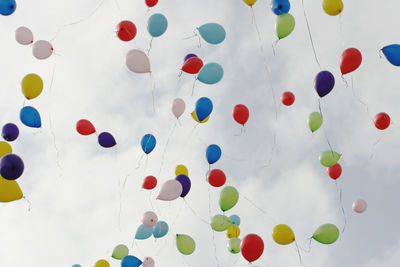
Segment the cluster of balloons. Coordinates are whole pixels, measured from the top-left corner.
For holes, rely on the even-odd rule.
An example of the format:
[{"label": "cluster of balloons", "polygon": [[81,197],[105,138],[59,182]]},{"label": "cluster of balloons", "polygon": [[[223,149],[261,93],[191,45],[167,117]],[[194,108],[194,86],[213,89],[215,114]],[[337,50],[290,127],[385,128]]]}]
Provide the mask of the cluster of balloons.
[{"label": "cluster of balloons", "polygon": [[[147,257],[143,259],[143,261],[136,257],[131,255],[129,255],[129,250],[127,246],[123,244],[118,244],[113,250],[112,254],[112,258],[121,261],[121,267],[140,267],[138,266],[147,267],[153,267],[155,266],[155,262],[151,257]],[[110,263],[106,260],[104,259],[100,259],[95,263],[94,267],[110,267]],[[75,264],[71,267],[81,267],[81,265],[77,264]]]},{"label": "cluster of balloons", "polygon": [[154,238],[161,238],[168,234],[169,228],[168,224],[164,221],[159,221],[157,216],[154,212],[150,211],[148,211],[143,214],[142,221],[142,223],[138,228],[135,235],[135,239],[142,240],[143,240],[150,238],[153,234]]},{"label": "cluster of balloons", "polygon": [[295,20],[293,16],[289,13],[290,9],[290,2],[287,0],[273,0],[271,4],[271,8],[275,15],[277,15],[277,20],[275,26],[277,36],[279,40],[284,38],[291,34],[295,27]]},{"label": "cluster of balloons", "polygon": [[[85,136],[90,135],[94,133],[96,133],[96,129],[90,121],[85,119],[80,119],[76,124],[76,129],[78,133]],[[105,148],[110,148],[116,145],[116,143],[115,139],[111,133],[107,132],[103,132],[99,134],[98,135],[98,141],[99,145]]]},{"label": "cluster of balloons", "polygon": [[[54,51],[53,47],[50,42],[49,42],[45,40],[38,40],[33,44],[32,49],[32,53],[34,57],[40,60],[43,60],[48,58],[52,55]],[[18,43],[22,45],[29,45],[33,43],[34,41],[34,37],[32,31],[28,28],[24,26],[18,27],[15,33],[15,38]]]},{"label": "cluster of balloons", "polygon": [[[42,80],[40,76],[36,74],[32,73],[27,75],[22,79],[21,84],[22,93],[27,100],[32,100],[40,95],[43,89],[44,85]],[[23,124],[29,127],[37,128],[41,128],[41,118],[38,110],[31,106],[24,106],[20,112],[20,119]]]}]

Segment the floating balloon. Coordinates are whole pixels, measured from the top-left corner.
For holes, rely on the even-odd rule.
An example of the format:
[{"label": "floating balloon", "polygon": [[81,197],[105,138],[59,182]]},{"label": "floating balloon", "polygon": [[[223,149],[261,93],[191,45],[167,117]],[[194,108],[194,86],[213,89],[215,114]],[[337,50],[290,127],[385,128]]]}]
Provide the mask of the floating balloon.
[{"label": "floating balloon", "polygon": [[149,190],[153,189],[155,188],[157,184],[157,180],[156,177],[152,176],[147,176],[143,181],[142,188]]},{"label": "floating balloon", "polygon": [[242,104],[238,104],[233,108],[232,115],[235,121],[240,124],[244,126],[244,125],[248,120],[249,116],[249,112],[248,108],[244,105]]},{"label": "floating balloon", "polygon": [[76,129],[79,134],[84,135],[90,135],[96,132],[95,128],[92,123],[88,120],[84,119],[80,119],[76,124]]},{"label": "floating balloon", "polygon": [[18,200],[22,198],[23,196],[21,189],[16,181],[4,179],[3,177],[0,177],[0,202],[10,202]]},{"label": "floating balloon", "polygon": [[33,34],[31,30],[28,28],[23,26],[18,28],[17,29],[15,33],[15,38],[18,43],[22,45],[28,45],[32,43],[33,43]]},{"label": "floating balloon", "polygon": [[10,15],[14,12],[16,8],[16,4],[15,0],[1,0],[0,3],[0,14],[4,16],[6,16]]},{"label": "floating balloon", "polygon": [[232,224],[232,222],[227,216],[223,215],[215,215],[211,220],[211,228],[214,230],[219,232],[227,230]]},{"label": "floating balloon", "polygon": [[338,163],[336,163],[336,164],[332,166],[327,168],[327,172],[330,177],[331,178],[335,180],[339,178],[341,176],[342,170],[341,165]]},{"label": "floating balloon", "polygon": [[101,259],[103,260],[99,260],[95,263],[94,267],[110,267],[110,265],[107,260]]},{"label": "floating balloon", "polygon": [[326,167],[330,167],[336,164],[339,159],[340,159],[341,155],[336,152],[331,150],[327,150],[327,151],[322,152],[319,157],[319,160],[322,165]]},{"label": "floating balloon", "polygon": [[284,92],[281,96],[281,100],[282,104],[287,105],[285,106],[289,106],[293,104],[295,100],[295,97],[293,93],[289,92]]},{"label": "floating balloon", "polygon": [[0,175],[4,178],[8,180],[15,180],[19,178],[22,174],[24,170],[24,164],[21,158],[18,156],[14,154],[6,154],[1,158],[0,165]]},{"label": "floating balloon", "polygon": [[233,215],[229,216],[229,217],[234,225],[235,225],[239,226],[240,224],[240,217],[237,215]]},{"label": "floating balloon", "polygon": [[234,187],[230,186],[227,186],[223,188],[220,194],[219,204],[222,211],[224,212],[230,209],[235,206],[238,201],[239,197],[239,193],[238,192]]},{"label": "floating balloon", "polygon": [[352,72],[358,68],[361,64],[362,60],[362,56],[360,51],[358,49],[354,48],[347,48],[342,54],[340,60],[340,67],[342,75]]},{"label": "floating balloon", "polygon": [[205,123],[209,120],[210,116],[206,117],[204,120],[200,121],[198,119],[195,111],[194,110],[191,114],[192,117],[196,122],[201,123]]},{"label": "floating balloon", "polygon": [[141,224],[138,228],[135,235],[135,239],[142,240],[148,239],[148,238],[152,236],[153,232],[153,228],[149,227],[144,226],[146,225]]},{"label": "floating balloon", "polygon": [[144,213],[142,217],[142,221],[143,225],[150,228],[155,226],[158,221],[158,218],[156,214],[152,211],[148,211]]},{"label": "floating balloon", "polygon": [[151,257],[147,257],[143,260],[142,267],[153,267],[155,266],[155,262],[154,259],[151,258]]},{"label": "floating balloon", "polygon": [[191,74],[197,74],[201,70],[203,66],[203,62],[200,58],[196,57],[192,57],[190,58],[184,62],[184,64],[182,67],[182,71]]},{"label": "floating balloon", "polygon": [[155,137],[151,134],[147,134],[142,137],[141,144],[142,150],[147,154],[151,153],[155,147],[156,145],[156,141]]},{"label": "floating balloon", "polygon": [[323,224],[325,225],[321,225],[314,233],[312,237],[314,239],[319,242],[323,244],[331,244],[335,242],[338,239],[339,235],[339,231],[337,227],[335,225],[331,224]]},{"label": "floating balloon", "polygon": [[134,39],[137,33],[137,29],[134,23],[130,21],[126,20],[122,21],[117,25],[117,35],[120,40],[125,42],[130,41]]},{"label": "floating balloon", "polygon": [[185,102],[180,98],[175,98],[172,104],[172,112],[177,119],[184,113],[185,109]]},{"label": "floating balloon", "polygon": [[196,101],[195,108],[195,112],[197,117],[199,121],[202,121],[206,119],[211,113],[213,109],[213,105],[210,99],[206,97],[202,97]]},{"label": "floating balloon", "polygon": [[219,146],[215,144],[211,144],[213,145],[209,145],[206,150],[206,158],[209,164],[212,164],[216,162],[220,159],[222,152]]},{"label": "floating balloon", "polygon": [[220,43],[224,41],[226,36],[226,32],[222,26],[216,23],[208,23],[199,27],[198,30],[202,38],[207,42],[215,45]]},{"label": "floating balloon", "polygon": [[226,177],[223,171],[218,169],[214,169],[209,172],[208,171],[207,179],[210,184],[211,185],[215,187],[219,187],[224,185],[226,181]]},{"label": "floating balloon", "polygon": [[146,5],[150,8],[155,6],[158,2],[158,0],[145,0]]},{"label": "floating balloon", "polygon": [[20,112],[20,119],[23,124],[29,127],[38,128],[42,127],[41,126],[41,120],[39,112],[34,108],[30,106],[26,106],[22,108]]},{"label": "floating balloon", "polygon": [[176,234],[176,238],[177,248],[179,251],[180,252],[185,255],[189,255],[193,253],[196,247],[195,242],[192,237],[189,236],[184,234]]},{"label": "floating balloon", "polygon": [[391,120],[389,115],[387,113],[383,112],[379,113],[374,117],[374,123],[377,129],[382,130],[387,129],[389,127],[390,123]]},{"label": "floating balloon", "polygon": [[148,21],[148,27],[147,27],[149,34],[153,37],[158,37],[165,33],[167,29],[168,25],[168,22],[165,16],[161,14],[157,13],[151,16]]},{"label": "floating balloon", "polygon": [[238,226],[232,224],[227,230],[226,234],[229,239],[234,238],[235,238],[239,237],[240,233],[240,230]]},{"label": "floating balloon", "polygon": [[177,167],[176,165],[175,171],[175,175],[177,176],[181,174],[183,174],[187,176],[189,175],[189,173],[187,167],[183,165],[178,165]]},{"label": "floating balloon", "polygon": [[197,79],[201,82],[205,83],[206,84],[215,84],[219,82],[223,77],[224,73],[222,66],[217,63],[208,63],[201,68],[198,74]]},{"label": "floating balloon", "polygon": [[271,8],[275,15],[279,16],[279,15],[287,13],[290,11],[290,2],[287,0],[273,0],[271,6]]},{"label": "floating balloon", "polygon": [[363,213],[367,208],[367,202],[363,199],[358,199],[354,201],[352,205],[352,210],[357,213]]},{"label": "floating balloon", "polygon": [[294,17],[290,14],[288,13],[278,15],[275,27],[276,28],[276,32],[278,39],[282,39],[288,36],[294,29],[295,25],[295,21]]},{"label": "floating balloon", "polygon": [[257,0],[243,0],[245,3],[251,7],[254,5]]},{"label": "floating balloon", "polygon": [[398,44],[391,44],[393,45],[389,45],[382,48],[381,50],[386,58],[392,65],[396,66],[400,66],[400,45]]},{"label": "floating balloon", "polygon": [[24,95],[28,100],[33,99],[40,95],[43,89],[43,82],[40,76],[37,75],[32,73],[25,76],[22,80],[21,85],[22,91]]},{"label": "floating balloon", "polygon": [[156,238],[160,238],[165,236],[168,232],[169,228],[167,223],[163,221],[158,221],[154,228],[153,229],[153,236]]},{"label": "floating balloon", "polygon": [[2,129],[2,136],[6,141],[11,142],[17,139],[19,135],[19,130],[17,126],[15,124],[11,123],[8,123],[4,125]]},{"label": "floating balloon", "polygon": [[240,252],[240,248],[241,240],[238,238],[231,238],[228,242],[227,247],[229,252],[233,253],[231,254],[236,254]]},{"label": "floating balloon", "polygon": [[335,16],[341,13],[343,9],[343,2],[340,0],[324,0],[323,3],[323,9],[328,15]]},{"label": "floating balloon", "polygon": [[123,244],[120,244],[115,247],[113,251],[112,256],[115,259],[120,260],[129,254],[129,250],[127,246]]},{"label": "floating balloon", "polygon": [[273,240],[277,243],[281,245],[287,245],[295,241],[295,237],[293,232],[291,228],[288,226],[284,224],[278,224],[280,225],[276,225],[273,230],[272,233]]},{"label": "floating balloon", "polygon": [[314,132],[319,129],[322,125],[323,121],[323,119],[322,115],[318,112],[313,112],[309,115],[308,120],[308,124],[311,131]]},{"label": "floating balloon", "polygon": [[183,190],[183,188],[180,182],[176,180],[167,180],[162,186],[158,195],[156,199],[161,200],[167,201],[171,201],[176,199],[182,194]]},{"label": "floating balloon", "polygon": [[264,250],[264,243],[262,239],[258,235],[254,234],[249,234],[242,239],[241,244],[241,252],[244,258],[250,263],[258,259],[262,254]]},{"label": "floating balloon", "polygon": [[126,58],[126,65],[129,70],[135,73],[151,73],[151,71],[150,62],[148,57],[143,51],[136,49],[132,49],[127,53]]},{"label": "floating balloon", "polygon": [[73,267],[82,267],[82,266],[78,264],[74,264],[74,265],[71,266]]},{"label": "floating balloon", "polygon": [[7,142],[1,141],[0,142],[0,158],[7,154],[11,154],[12,152],[12,147]]},{"label": "floating balloon", "polygon": [[124,257],[121,262],[121,267],[140,267],[138,266],[142,265],[142,261],[136,257],[134,256],[128,255]]},{"label": "floating balloon", "polygon": [[107,132],[103,132],[99,134],[98,139],[98,143],[103,147],[108,148],[112,147],[116,145],[116,142],[114,138],[110,133]]},{"label": "floating balloon", "polygon": [[184,59],[184,63],[185,62],[189,59],[195,57],[199,57],[195,54],[191,53],[189,54],[187,54]]},{"label": "floating balloon", "polygon": [[315,78],[315,89],[320,97],[324,97],[326,95],[330,93],[333,88],[335,84],[335,80],[333,74],[328,71],[320,71]]},{"label": "floating balloon", "polygon": [[42,40],[37,40],[33,45],[32,52],[34,57],[40,60],[43,60],[48,58],[52,55],[53,51],[54,50],[52,46],[48,41]]},{"label": "floating balloon", "polygon": [[176,180],[180,183],[181,183],[182,187],[182,192],[180,196],[184,198],[189,192],[191,187],[191,182],[188,176],[181,174],[182,175],[178,175],[175,179]]}]

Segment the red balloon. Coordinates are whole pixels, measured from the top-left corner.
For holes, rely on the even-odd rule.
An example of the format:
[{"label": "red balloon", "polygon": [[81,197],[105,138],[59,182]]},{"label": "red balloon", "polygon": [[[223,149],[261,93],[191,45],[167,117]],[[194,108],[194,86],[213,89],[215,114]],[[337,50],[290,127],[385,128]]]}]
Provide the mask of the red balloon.
[{"label": "red balloon", "polygon": [[125,41],[130,41],[135,38],[137,31],[136,27],[134,23],[130,21],[124,20],[125,21],[121,21],[117,26],[117,35],[120,40]]},{"label": "red balloon", "polygon": [[338,163],[336,163],[336,164],[332,166],[327,168],[327,172],[330,177],[335,180],[339,178],[341,176],[342,170],[341,165]]},{"label": "red balloon", "polygon": [[383,130],[389,127],[391,119],[387,113],[381,112],[376,115],[374,119],[374,123],[377,129]]},{"label": "red balloon", "polygon": [[85,119],[80,119],[76,124],[76,129],[79,134],[84,135],[88,135],[92,134],[96,131],[92,123],[89,121]]},{"label": "red balloon", "polygon": [[349,48],[344,51],[341,56],[340,63],[341,74],[346,74],[352,72],[357,69],[360,65],[362,61],[362,57],[361,53],[358,49],[354,48]]},{"label": "red balloon", "polygon": [[158,2],[158,0],[145,0],[146,5],[150,8],[155,6]]},{"label": "red balloon", "polygon": [[293,104],[295,100],[295,97],[293,93],[286,91],[288,92],[284,92],[281,96],[281,101],[284,105],[289,106]]},{"label": "red balloon", "polygon": [[212,169],[208,174],[208,181],[210,184],[211,185],[215,187],[219,187],[224,185],[226,181],[226,177],[223,171],[218,169]]},{"label": "red balloon", "polygon": [[197,74],[203,66],[203,63],[201,59],[197,57],[192,57],[185,61],[183,67],[182,66],[182,71],[183,71],[190,74]]},{"label": "red balloon", "polygon": [[252,262],[256,260],[262,255],[264,248],[264,243],[263,241],[258,235],[254,234],[249,234],[242,239],[241,244],[241,252],[243,256],[247,261]]},{"label": "red balloon", "polygon": [[245,105],[241,104],[237,104],[233,109],[232,114],[235,121],[240,124],[244,125],[248,120],[249,116],[249,112],[248,108]]},{"label": "red balloon", "polygon": [[149,190],[154,189],[156,187],[157,183],[157,179],[153,176],[147,176],[143,181],[142,188]]}]

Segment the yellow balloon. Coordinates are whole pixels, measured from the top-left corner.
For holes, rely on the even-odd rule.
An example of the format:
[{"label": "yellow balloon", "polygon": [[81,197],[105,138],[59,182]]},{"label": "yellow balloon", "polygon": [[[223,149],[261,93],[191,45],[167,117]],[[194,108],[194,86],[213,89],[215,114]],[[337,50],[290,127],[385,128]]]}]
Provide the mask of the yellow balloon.
[{"label": "yellow balloon", "polygon": [[291,228],[288,226],[284,224],[280,224],[275,226],[272,232],[272,236],[275,242],[281,245],[287,245],[295,241],[295,237],[293,232]]},{"label": "yellow balloon", "polygon": [[98,260],[94,266],[95,267],[110,267],[110,265],[107,260],[101,259],[103,260]]},{"label": "yellow balloon", "polygon": [[204,123],[208,121],[210,116],[209,116],[202,121],[199,121],[195,112],[194,110],[191,114],[192,118],[197,122],[200,123]]},{"label": "yellow balloon", "polygon": [[342,0],[324,0],[323,3],[323,8],[324,10],[328,15],[335,16],[339,14],[343,11],[343,4]]},{"label": "yellow balloon", "polygon": [[21,83],[22,91],[24,95],[28,100],[33,99],[40,95],[43,89],[43,82],[41,78],[41,77],[36,74],[27,74],[23,79]]},{"label": "yellow balloon", "polygon": [[182,174],[188,176],[188,170],[186,166],[182,165],[178,165],[177,167],[176,165],[175,174],[177,176]]},{"label": "yellow balloon", "polygon": [[250,6],[254,5],[257,0],[243,0],[246,4]]},{"label": "yellow balloon", "polygon": [[12,153],[12,149],[10,145],[6,142],[2,141],[0,141],[0,158],[7,154],[8,154]]},{"label": "yellow balloon", "polygon": [[18,184],[15,180],[8,180],[0,176],[0,202],[9,202],[21,199],[23,196],[23,194]]},{"label": "yellow balloon", "polygon": [[236,225],[232,225],[227,229],[226,234],[229,239],[234,238],[235,238],[239,237],[240,233],[240,230],[238,226]]}]

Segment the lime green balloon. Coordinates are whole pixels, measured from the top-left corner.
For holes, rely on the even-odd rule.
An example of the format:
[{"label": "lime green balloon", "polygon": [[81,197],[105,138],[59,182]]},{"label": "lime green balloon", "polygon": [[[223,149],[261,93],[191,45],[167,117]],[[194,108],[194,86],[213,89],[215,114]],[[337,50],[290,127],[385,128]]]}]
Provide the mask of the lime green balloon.
[{"label": "lime green balloon", "polygon": [[230,209],[235,206],[238,201],[239,197],[239,193],[238,192],[234,187],[230,186],[226,186],[221,192],[219,201],[220,207],[222,211],[226,211]]},{"label": "lime green balloon", "polygon": [[232,222],[227,216],[221,215],[216,215],[212,218],[211,223],[211,225],[212,229],[219,232],[227,230],[233,223]]},{"label": "lime green balloon", "polygon": [[116,259],[120,260],[129,254],[129,250],[127,246],[122,244],[118,245],[114,248],[112,255],[113,258]]},{"label": "lime green balloon", "polygon": [[236,254],[240,252],[240,250],[241,240],[238,238],[231,238],[228,242],[227,247],[230,253],[231,252],[232,254]]},{"label": "lime green balloon", "polygon": [[325,225],[321,225],[314,233],[312,237],[317,241],[323,244],[331,244],[335,242],[338,238],[339,236],[339,232],[338,228],[335,225],[331,224],[323,224]]},{"label": "lime green balloon", "polygon": [[276,32],[279,39],[281,39],[287,37],[294,29],[295,25],[295,21],[294,17],[290,14],[288,13],[284,13],[286,14],[282,14],[277,17],[276,25]]},{"label": "lime green balloon", "polygon": [[327,151],[322,152],[319,157],[319,160],[322,165],[326,167],[330,167],[336,164],[337,163],[341,156],[341,154],[339,154],[336,152],[331,150],[327,150]]},{"label": "lime green balloon", "polygon": [[308,124],[311,131],[314,132],[319,129],[322,125],[323,121],[323,119],[322,115],[318,112],[314,112],[310,114],[308,118]]},{"label": "lime green balloon", "polygon": [[189,236],[184,234],[177,234],[176,237],[177,247],[179,251],[180,252],[185,255],[189,255],[193,253],[196,247],[195,242],[192,237]]}]

